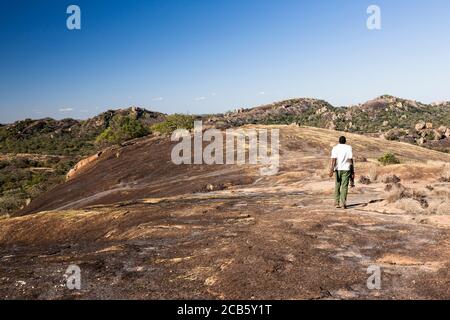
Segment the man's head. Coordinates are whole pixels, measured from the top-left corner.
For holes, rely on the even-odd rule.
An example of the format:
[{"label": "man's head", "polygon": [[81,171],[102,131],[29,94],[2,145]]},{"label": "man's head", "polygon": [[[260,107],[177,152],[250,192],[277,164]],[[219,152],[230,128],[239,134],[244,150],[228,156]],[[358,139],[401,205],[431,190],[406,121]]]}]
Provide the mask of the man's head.
[{"label": "man's head", "polygon": [[345,136],[341,136],[339,139],[339,143],[342,144],[346,144],[346,137]]}]

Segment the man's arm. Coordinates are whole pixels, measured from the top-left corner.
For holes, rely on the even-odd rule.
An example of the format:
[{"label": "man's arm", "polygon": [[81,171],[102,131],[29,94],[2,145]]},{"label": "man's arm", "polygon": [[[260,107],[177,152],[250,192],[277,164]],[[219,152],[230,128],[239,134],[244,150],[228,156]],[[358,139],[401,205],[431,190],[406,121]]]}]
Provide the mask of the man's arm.
[{"label": "man's arm", "polygon": [[349,159],[348,161],[350,164],[351,175],[354,180],[355,175],[354,164],[354,163],[353,159]]},{"label": "man's arm", "polygon": [[348,161],[350,165],[351,174],[351,178],[354,179],[355,175],[354,169],[353,152],[353,150],[351,146],[350,149],[348,160],[349,159]]},{"label": "man's arm", "polygon": [[337,160],[336,158],[332,158],[331,160],[331,164],[329,174],[329,175],[331,178],[334,174],[335,169]]}]

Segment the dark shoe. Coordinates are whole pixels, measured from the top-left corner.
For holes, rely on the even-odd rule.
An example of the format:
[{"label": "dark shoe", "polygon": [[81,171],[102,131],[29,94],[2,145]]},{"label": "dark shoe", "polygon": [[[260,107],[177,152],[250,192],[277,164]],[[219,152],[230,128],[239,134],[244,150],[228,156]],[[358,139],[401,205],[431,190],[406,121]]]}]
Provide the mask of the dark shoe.
[{"label": "dark shoe", "polygon": [[335,205],[335,209],[336,208],[340,209],[341,207],[342,206],[338,203],[336,203]]}]

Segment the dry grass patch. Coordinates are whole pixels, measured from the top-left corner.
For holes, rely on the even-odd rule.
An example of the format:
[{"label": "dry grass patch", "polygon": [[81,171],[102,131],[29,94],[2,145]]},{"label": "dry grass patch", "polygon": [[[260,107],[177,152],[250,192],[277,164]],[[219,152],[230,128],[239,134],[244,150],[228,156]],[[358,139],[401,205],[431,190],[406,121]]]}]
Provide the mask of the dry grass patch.
[{"label": "dry grass patch", "polygon": [[441,176],[439,180],[442,182],[450,182],[450,164],[446,163],[442,168]]},{"label": "dry grass patch", "polygon": [[448,199],[433,199],[429,204],[428,212],[432,214],[443,215],[449,215],[450,213],[450,200]]},{"label": "dry grass patch", "polygon": [[405,198],[398,200],[395,204],[396,208],[404,211],[405,213],[410,214],[421,214],[425,213],[425,211],[422,207],[419,202],[413,199],[409,198]]},{"label": "dry grass patch", "polygon": [[434,188],[432,191],[432,195],[439,197],[445,197],[450,198],[450,188]]},{"label": "dry grass patch", "polygon": [[376,182],[378,178],[379,174],[379,166],[375,164],[371,164],[371,165],[368,171],[368,175],[367,175],[371,182]]}]

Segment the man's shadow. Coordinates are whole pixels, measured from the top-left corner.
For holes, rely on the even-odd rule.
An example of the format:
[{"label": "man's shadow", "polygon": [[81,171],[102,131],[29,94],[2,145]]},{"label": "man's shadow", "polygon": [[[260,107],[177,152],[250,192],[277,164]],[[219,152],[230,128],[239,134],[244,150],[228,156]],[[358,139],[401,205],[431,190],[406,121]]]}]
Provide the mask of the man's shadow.
[{"label": "man's shadow", "polygon": [[362,203],[358,203],[347,205],[347,208],[351,208],[364,207],[368,206],[370,204],[381,202],[385,200],[386,199],[377,199],[373,200],[370,200],[372,201]]}]

